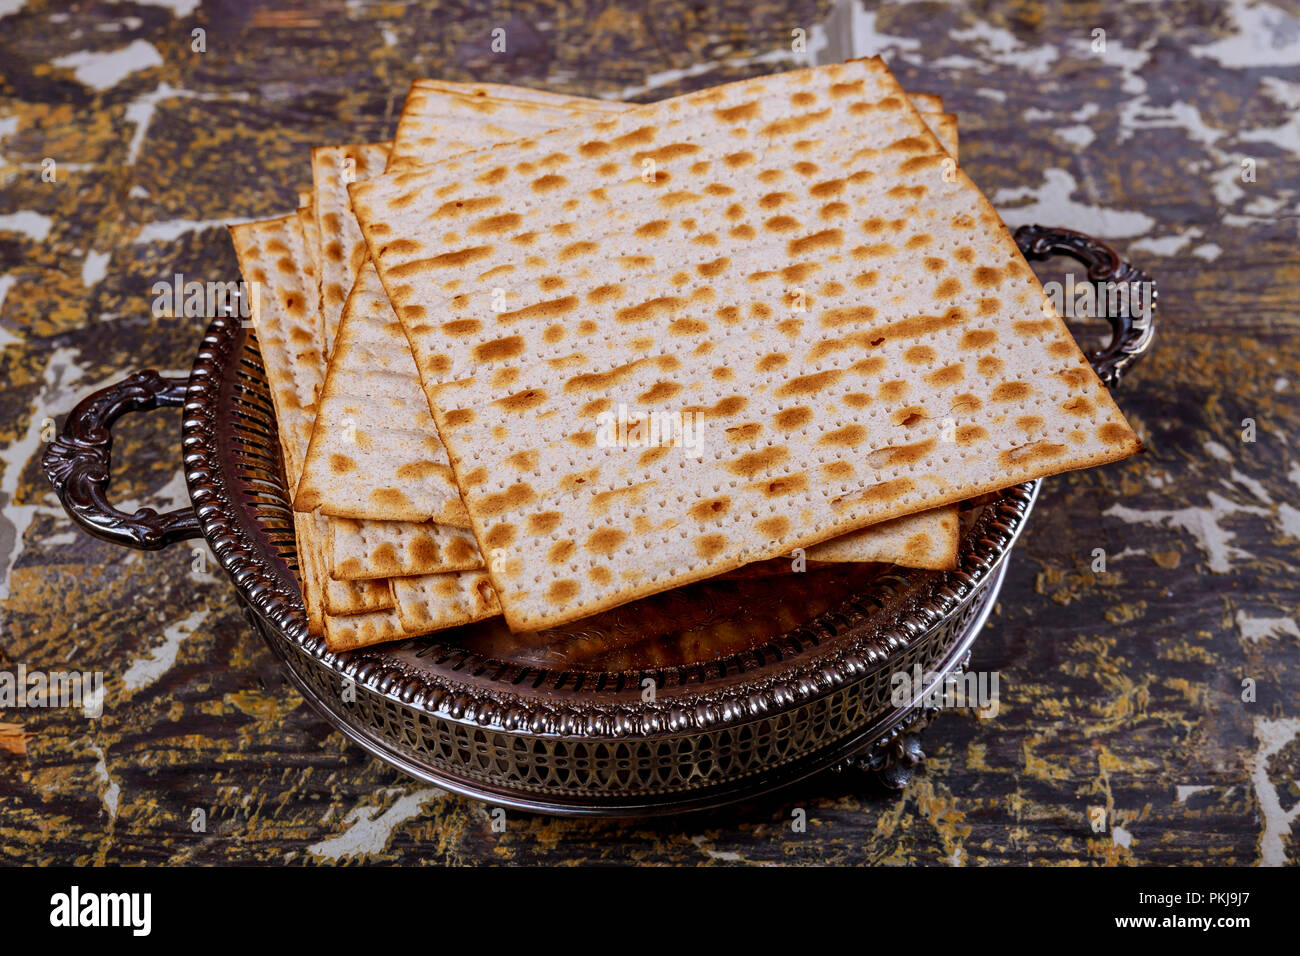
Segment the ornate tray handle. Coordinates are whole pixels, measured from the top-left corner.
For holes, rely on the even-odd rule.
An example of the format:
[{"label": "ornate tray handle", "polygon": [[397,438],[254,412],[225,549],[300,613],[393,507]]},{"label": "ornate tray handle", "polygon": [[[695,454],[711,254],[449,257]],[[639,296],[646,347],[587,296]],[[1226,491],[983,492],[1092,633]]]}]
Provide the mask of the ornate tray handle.
[{"label": "ornate tray handle", "polygon": [[1086,354],[1098,375],[1109,388],[1116,387],[1123,376],[1151,348],[1154,332],[1154,317],[1157,301],[1156,285],[1149,275],[1121,258],[1112,247],[1090,236],[1063,228],[1026,225],[1015,230],[1014,237],[1022,253],[1028,260],[1041,261],[1057,255],[1067,256],[1088,267],[1088,279],[1094,282],[1125,283],[1131,288],[1140,284],[1149,291],[1150,305],[1146,315],[1134,314],[1131,295],[1125,297],[1126,307],[1120,314],[1105,314],[1112,329],[1112,339],[1105,348],[1090,351]]},{"label": "ornate tray handle", "polygon": [[187,378],[164,378],[153,370],[144,370],[88,396],[69,413],[63,428],[44,455],[43,467],[67,513],[89,534],[120,545],[146,550],[158,550],[178,541],[201,537],[202,529],[192,508],[187,507],[159,515],[153,508],[143,508],[129,515],[115,508],[106,500],[111,471],[112,425],[126,412],[180,406],[185,402]]}]

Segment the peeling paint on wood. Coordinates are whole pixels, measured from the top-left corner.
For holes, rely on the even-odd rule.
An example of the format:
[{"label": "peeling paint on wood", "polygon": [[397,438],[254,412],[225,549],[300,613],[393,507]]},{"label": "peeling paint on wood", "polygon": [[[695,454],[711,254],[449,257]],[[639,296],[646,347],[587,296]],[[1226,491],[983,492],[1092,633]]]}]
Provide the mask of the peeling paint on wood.
[{"label": "peeling paint on wood", "polygon": [[[307,12],[232,3],[93,7],[59,21],[53,4],[29,0],[0,24],[0,510],[0,667],[104,671],[108,690],[101,718],[59,708],[0,714],[0,863],[565,862],[1011,864],[1297,863],[1300,499],[1300,255],[1295,211],[1300,200],[1300,23],[1289,13],[1270,21],[1236,0],[1135,5],[1116,12],[1060,3],[885,5],[870,14],[848,2],[518,4],[496,15],[476,4],[322,5]],[[1159,343],[1119,397],[1150,452],[1114,466],[1048,480],[971,666],[1001,672],[997,717],[944,713],[924,736],[929,768],[899,797],[863,794],[845,776],[820,777],[783,796],[705,815],[643,824],[558,820],[504,813],[425,787],[372,759],[314,717],[246,626],[230,586],[183,545],[158,554],[135,554],[75,533],[38,471],[49,422],[90,391],[141,367],[185,372],[207,319],[151,315],[153,282],[239,278],[222,223],[286,213],[309,178],[308,147],[389,136],[409,82],[419,75],[513,83],[640,101],[801,64],[790,43],[800,29],[817,56],[884,53],[908,89],[939,93],[960,117],[963,164],[1012,224],[1032,218],[1111,239],[1161,281]],[[152,505],[176,487],[179,412],[125,419],[115,449],[115,497]],[[491,30],[506,29],[507,53],[491,52]],[[1106,51],[1092,48],[1093,29],[1106,29]],[[206,53],[192,50],[193,30],[204,29]],[[790,828],[796,809],[806,812],[806,832]]]}]

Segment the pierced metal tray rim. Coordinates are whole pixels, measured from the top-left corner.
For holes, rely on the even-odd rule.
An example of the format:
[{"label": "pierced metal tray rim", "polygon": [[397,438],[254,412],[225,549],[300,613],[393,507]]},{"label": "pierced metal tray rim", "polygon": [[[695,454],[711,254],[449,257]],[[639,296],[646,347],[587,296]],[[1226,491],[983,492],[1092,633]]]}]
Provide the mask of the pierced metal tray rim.
[{"label": "pierced metal tray rim", "polygon": [[[845,770],[866,743],[883,743],[892,738],[914,733],[934,716],[916,704],[956,666],[962,666],[993,608],[1008,564],[1001,560],[993,571],[988,594],[978,590],[971,597],[985,604],[932,669],[936,678],[920,692],[912,703],[885,712],[847,736],[827,741],[811,752],[798,754],[788,761],[757,767],[747,773],[698,790],[646,790],[599,799],[558,793],[552,788],[515,782],[509,787],[428,767],[367,726],[338,714],[298,671],[290,655],[305,653],[299,645],[273,644],[294,684],[313,707],[330,716],[330,722],[351,741],[373,755],[417,779],[459,795],[508,809],[565,816],[649,818],[701,811],[781,791],[832,768]],[[641,741],[654,744],[656,737],[641,737]],[[661,735],[658,739],[671,740],[678,735]]]}]

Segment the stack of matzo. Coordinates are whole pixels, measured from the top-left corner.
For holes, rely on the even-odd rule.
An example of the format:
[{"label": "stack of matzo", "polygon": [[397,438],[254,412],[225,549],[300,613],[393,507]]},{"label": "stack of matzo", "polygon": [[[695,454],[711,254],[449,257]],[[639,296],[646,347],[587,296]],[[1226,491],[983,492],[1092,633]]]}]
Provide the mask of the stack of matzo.
[{"label": "stack of matzo", "polygon": [[[514,629],[538,629],[803,547],[811,560],[882,561],[945,568],[956,560],[956,501],[1039,475],[1125,456],[1138,447],[980,193],[955,169],[956,125],[933,96],[907,98],[878,61],[862,61],[723,87],[641,108],[527,91],[416,81],[392,143],[314,150],[314,192],[296,217],[234,229],[244,271],[275,291],[254,318],[275,392],[288,479],[295,492],[306,601],[311,622],[338,649],[427,632],[499,612]],[[681,448],[625,449],[592,440],[596,416],[620,405],[692,411],[703,418],[707,443],[698,459]]]},{"label": "stack of matzo", "polygon": [[[426,411],[414,364],[400,367],[407,341],[372,268],[360,269],[331,365],[296,505],[304,510],[318,507],[330,515],[397,521],[437,520],[469,524],[441,514],[449,507],[463,507]],[[536,128],[541,117],[552,127],[593,113],[625,110],[627,106],[590,101],[540,106],[534,93],[531,101],[452,96],[420,82],[408,100],[389,161],[390,168],[459,152],[479,142],[500,138],[503,123],[511,123],[516,137]],[[911,518],[809,551],[810,560],[894,560],[920,567],[949,568],[956,556],[956,511],[941,509],[922,518]],[[955,117],[936,115],[935,120],[955,148]],[[937,109],[936,98],[924,98],[927,108]],[[459,114],[470,109],[472,123]]]}]

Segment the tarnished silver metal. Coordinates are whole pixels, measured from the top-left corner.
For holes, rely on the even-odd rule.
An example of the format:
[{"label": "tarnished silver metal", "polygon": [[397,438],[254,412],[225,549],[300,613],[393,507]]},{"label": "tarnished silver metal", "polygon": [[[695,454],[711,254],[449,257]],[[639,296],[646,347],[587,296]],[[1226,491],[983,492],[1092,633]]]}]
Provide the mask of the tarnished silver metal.
[{"label": "tarnished silver metal", "polygon": [[[1142,313],[1136,314],[1130,309],[1107,312],[1105,316],[1112,329],[1111,341],[1103,348],[1089,351],[1088,358],[1104,383],[1112,388],[1118,385],[1124,373],[1144,356],[1152,346],[1155,328],[1152,318],[1158,303],[1156,284],[1146,272],[1123,260],[1108,244],[1082,233],[1065,229],[1026,225],[1017,229],[1014,236],[1024,256],[1031,261],[1043,261],[1055,256],[1067,256],[1088,267],[1087,279],[1101,287],[1111,284],[1127,286],[1125,302],[1135,289],[1147,296]],[[1101,295],[1096,301],[1105,301]]]},{"label": "tarnished silver metal", "polygon": [[70,517],[89,534],[120,545],[145,550],[158,550],[176,542],[199,537],[202,533],[192,509],[187,507],[161,514],[147,507],[130,514],[119,511],[108,501],[107,490],[111,471],[112,425],[127,412],[178,406],[183,402],[187,387],[186,379],[165,378],[152,370],[144,370],[90,395],[71,412],[64,427],[46,451],[41,464]]}]

